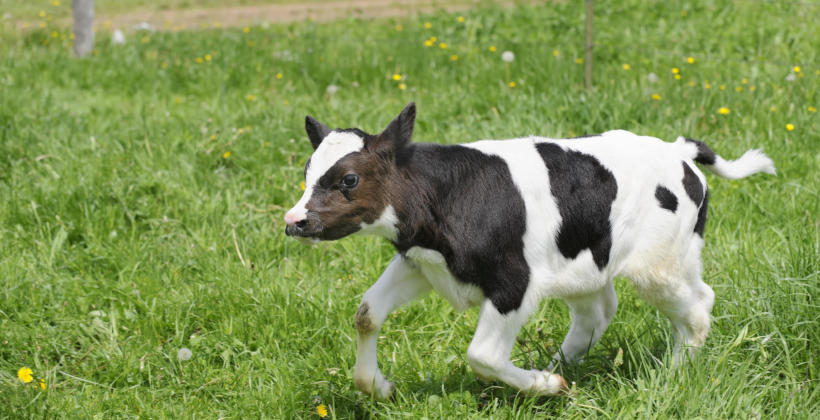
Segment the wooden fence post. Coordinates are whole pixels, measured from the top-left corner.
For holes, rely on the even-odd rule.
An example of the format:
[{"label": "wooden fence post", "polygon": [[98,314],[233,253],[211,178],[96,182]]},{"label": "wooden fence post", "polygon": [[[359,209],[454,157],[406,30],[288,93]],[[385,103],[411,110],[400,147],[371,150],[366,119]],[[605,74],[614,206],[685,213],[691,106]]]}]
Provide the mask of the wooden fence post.
[{"label": "wooden fence post", "polygon": [[585,51],[585,86],[587,90],[591,89],[593,81],[592,76],[593,54],[593,0],[586,0],[586,16],[585,20],[586,24]]},{"label": "wooden fence post", "polygon": [[74,52],[76,57],[83,57],[92,52],[94,44],[94,31],[93,27],[94,13],[94,0],[73,0],[72,2],[74,42]]}]

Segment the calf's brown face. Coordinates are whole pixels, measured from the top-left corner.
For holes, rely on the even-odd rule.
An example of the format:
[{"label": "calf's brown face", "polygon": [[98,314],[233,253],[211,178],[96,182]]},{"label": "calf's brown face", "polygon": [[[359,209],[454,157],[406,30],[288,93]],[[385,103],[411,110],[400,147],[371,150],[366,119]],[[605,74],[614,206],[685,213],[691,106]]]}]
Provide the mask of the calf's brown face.
[{"label": "calf's brown face", "polygon": [[305,167],[305,191],[299,202],[285,214],[286,234],[309,242],[338,239],[377,224],[392,209],[388,201],[388,193],[395,166],[394,159],[395,151],[407,144],[411,139],[415,115],[415,106],[412,102],[379,135],[370,135],[358,129],[331,130],[311,117],[306,116],[306,131],[315,150]]}]

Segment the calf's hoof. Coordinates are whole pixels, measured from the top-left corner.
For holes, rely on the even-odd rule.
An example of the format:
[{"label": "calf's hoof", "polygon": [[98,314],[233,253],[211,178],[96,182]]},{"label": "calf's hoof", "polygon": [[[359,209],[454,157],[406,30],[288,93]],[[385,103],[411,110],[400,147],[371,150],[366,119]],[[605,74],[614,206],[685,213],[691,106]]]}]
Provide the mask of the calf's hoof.
[{"label": "calf's hoof", "polygon": [[356,378],[354,381],[357,389],[363,393],[372,397],[378,400],[386,400],[391,397],[395,389],[394,383],[386,380],[382,375],[379,375],[374,378]]},{"label": "calf's hoof", "polygon": [[536,374],[536,379],[534,384],[530,391],[536,395],[559,395],[566,394],[570,391],[567,383],[563,377],[557,374],[552,373],[548,371],[538,371]]}]

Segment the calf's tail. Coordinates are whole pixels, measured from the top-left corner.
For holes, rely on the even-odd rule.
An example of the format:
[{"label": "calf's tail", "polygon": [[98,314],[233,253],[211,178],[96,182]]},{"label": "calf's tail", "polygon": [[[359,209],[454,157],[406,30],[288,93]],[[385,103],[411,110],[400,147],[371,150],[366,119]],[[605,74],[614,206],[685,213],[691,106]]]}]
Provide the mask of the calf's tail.
[{"label": "calf's tail", "polygon": [[735,160],[726,160],[711,150],[708,145],[701,141],[688,138],[679,137],[678,142],[685,141],[686,145],[695,145],[689,157],[696,162],[705,166],[712,172],[722,177],[730,179],[739,179],[744,178],[759,172],[764,172],[775,175],[776,171],[773,161],[759,149],[752,149],[748,150],[739,158]]}]

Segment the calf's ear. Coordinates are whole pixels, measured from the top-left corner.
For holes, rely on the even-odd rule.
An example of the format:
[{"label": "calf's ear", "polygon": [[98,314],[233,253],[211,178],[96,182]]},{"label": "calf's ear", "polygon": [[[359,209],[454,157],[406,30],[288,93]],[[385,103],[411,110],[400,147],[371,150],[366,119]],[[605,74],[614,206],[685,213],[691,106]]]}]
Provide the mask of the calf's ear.
[{"label": "calf's ear", "polygon": [[376,139],[376,148],[381,150],[394,151],[399,149],[409,143],[412,137],[416,113],[416,108],[415,103],[410,102],[401,112],[386,128]]},{"label": "calf's ear", "polygon": [[332,131],[326,126],[316,120],[312,117],[308,115],[305,119],[305,128],[314,150],[318,148],[324,138]]}]

